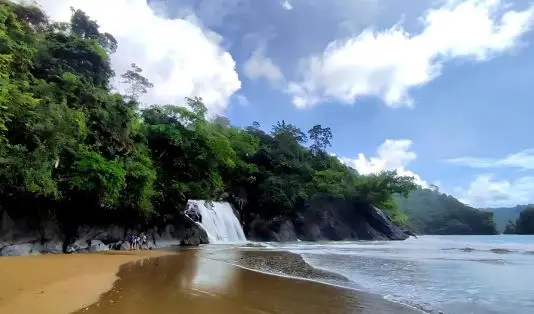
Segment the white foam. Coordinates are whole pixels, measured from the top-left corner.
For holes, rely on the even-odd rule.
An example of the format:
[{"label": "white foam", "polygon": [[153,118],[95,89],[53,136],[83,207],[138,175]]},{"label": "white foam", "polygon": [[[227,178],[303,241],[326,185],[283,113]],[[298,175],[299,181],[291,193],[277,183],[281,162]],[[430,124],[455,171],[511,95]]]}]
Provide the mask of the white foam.
[{"label": "white foam", "polygon": [[190,213],[194,212],[199,214],[202,218],[202,223],[196,223],[205,230],[208,236],[210,243],[223,243],[227,244],[232,243],[242,243],[247,241],[241,225],[234,212],[230,204],[226,202],[209,202],[201,200],[188,200],[186,213]]}]

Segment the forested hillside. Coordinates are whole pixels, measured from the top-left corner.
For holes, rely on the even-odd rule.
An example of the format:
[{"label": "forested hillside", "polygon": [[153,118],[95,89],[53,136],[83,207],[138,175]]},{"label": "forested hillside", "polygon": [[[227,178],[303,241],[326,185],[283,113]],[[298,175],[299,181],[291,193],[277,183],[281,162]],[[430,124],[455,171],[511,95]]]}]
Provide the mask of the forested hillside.
[{"label": "forested hillside", "polygon": [[485,211],[492,212],[494,216],[494,220],[497,228],[499,232],[504,232],[505,229],[509,221],[515,222],[519,216],[521,212],[529,206],[527,205],[519,205],[514,207],[488,208],[480,209]]},{"label": "forested hillside", "polygon": [[411,192],[407,198],[399,197],[396,198],[398,205],[406,214],[409,218],[408,225],[412,227],[416,232],[424,234],[497,234],[492,213],[481,211],[468,206],[462,203],[452,196],[440,193],[436,191],[428,189],[420,189]]},{"label": "forested hillside", "polygon": [[518,234],[527,235],[534,234],[534,206],[527,206],[520,212],[519,216],[516,221],[509,220],[505,227],[504,234]]},{"label": "forested hillside", "polygon": [[117,48],[117,42],[111,34],[101,33],[97,24],[81,11],[73,9],[71,23],[50,22],[40,8],[14,4],[5,0],[0,0],[0,208],[13,216],[36,222],[52,218],[65,228],[86,223],[119,223],[123,225],[146,224],[155,221],[171,221],[183,208],[188,199],[227,199],[238,205],[244,224],[258,216],[267,219],[280,216],[291,216],[313,196],[320,195],[355,198],[362,202],[387,209],[393,218],[400,222],[406,219],[394,206],[391,193],[405,194],[416,187],[411,178],[397,176],[394,171],[363,176],[356,173],[325,152],[333,138],[329,128],[317,124],[305,132],[282,120],[273,127],[261,126],[256,122],[246,129],[234,128],[224,116],[208,120],[206,108],[199,97],[175,104],[154,104],[140,111],[138,99],[153,86],[142,74],[142,69],[133,63],[131,70],[121,74],[121,80],[130,87],[126,95],[117,94],[112,87],[112,80],[115,76],[109,57]]}]

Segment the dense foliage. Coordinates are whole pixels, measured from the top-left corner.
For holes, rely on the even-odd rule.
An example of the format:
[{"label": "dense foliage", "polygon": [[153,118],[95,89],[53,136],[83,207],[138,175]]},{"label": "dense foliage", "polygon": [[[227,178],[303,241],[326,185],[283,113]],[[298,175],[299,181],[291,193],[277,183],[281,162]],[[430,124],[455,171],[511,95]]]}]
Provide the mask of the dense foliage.
[{"label": "dense foliage", "polygon": [[534,234],[534,207],[527,207],[521,212],[519,216],[515,222],[509,221],[507,225],[504,233],[509,234]]},{"label": "dense foliage", "polygon": [[409,217],[409,224],[416,232],[424,234],[459,234],[463,235],[474,234],[497,234],[492,213],[478,210],[468,206],[462,203],[455,198],[449,195],[443,194],[436,190],[426,189],[420,189],[411,192],[407,198],[398,197],[396,200],[399,206]]},{"label": "dense foliage", "polygon": [[245,223],[256,216],[268,218],[291,214],[314,195],[323,194],[356,197],[365,202],[386,208],[400,223],[406,218],[395,209],[392,193],[406,194],[416,187],[410,178],[397,176],[394,171],[364,176],[345,166],[325,151],[333,138],[330,129],[317,124],[306,133],[286,121],[278,122],[270,132],[263,131],[257,122],[245,129],[235,128],[222,116],[208,121],[206,108],[199,98],[187,99],[183,105],[158,104],[139,111],[139,98],[153,86],[142,74],[142,69],[133,63],[130,70],[120,76],[129,87],[125,96],[112,91],[111,79],[115,77],[108,57],[117,49],[117,42],[112,35],[100,32],[98,25],[81,11],[73,9],[71,23],[53,23],[37,7],[20,5],[0,0],[0,205],[13,215],[23,217],[53,217],[63,224],[117,222],[124,224],[137,224],[155,220],[167,221],[180,212],[188,199],[207,199],[226,198],[237,204]]},{"label": "dense foliage", "polygon": [[486,208],[482,209],[482,210],[494,213],[494,220],[498,231],[503,233],[510,222],[515,222],[519,216],[522,211],[528,207],[531,207],[528,205],[517,205],[519,206],[512,207],[490,208]]},{"label": "dense foliage", "polygon": [[515,224],[514,222],[510,220],[506,225],[504,230],[503,233],[504,234],[514,234],[516,229]]},{"label": "dense foliage", "polygon": [[521,213],[515,224],[515,233],[520,234],[534,234],[534,207],[529,207],[521,212]]}]

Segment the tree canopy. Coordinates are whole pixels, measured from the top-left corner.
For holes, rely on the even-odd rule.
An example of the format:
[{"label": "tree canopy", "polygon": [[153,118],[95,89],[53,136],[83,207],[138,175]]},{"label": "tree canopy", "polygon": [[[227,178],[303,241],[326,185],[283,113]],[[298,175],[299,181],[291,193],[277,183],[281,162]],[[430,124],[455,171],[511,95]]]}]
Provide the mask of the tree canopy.
[{"label": "tree canopy", "polygon": [[515,224],[515,233],[518,234],[534,234],[534,207],[528,207],[521,212]]},{"label": "tree canopy", "polygon": [[100,222],[142,223],[156,219],[171,219],[181,211],[188,199],[212,199],[225,198],[237,204],[244,223],[256,216],[267,218],[293,214],[311,197],[318,194],[355,197],[367,203],[386,208],[394,219],[402,222],[406,219],[393,203],[392,193],[406,194],[417,187],[411,178],[399,176],[393,171],[362,176],[326,152],[333,138],[330,128],[316,125],[306,132],[283,120],[275,124],[270,133],[263,131],[257,122],[246,128],[233,127],[226,117],[207,119],[207,110],[200,98],[188,98],[181,104],[153,104],[140,111],[139,100],[153,86],[136,63],[120,77],[127,86],[125,96],[112,89],[111,79],[115,77],[109,57],[117,48],[117,42],[111,34],[101,32],[99,26],[82,11],[73,9],[70,23],[51,22],[38,7],[0,0],[0,205],[18,215],[54,217],[65,224],[93,221]]}]

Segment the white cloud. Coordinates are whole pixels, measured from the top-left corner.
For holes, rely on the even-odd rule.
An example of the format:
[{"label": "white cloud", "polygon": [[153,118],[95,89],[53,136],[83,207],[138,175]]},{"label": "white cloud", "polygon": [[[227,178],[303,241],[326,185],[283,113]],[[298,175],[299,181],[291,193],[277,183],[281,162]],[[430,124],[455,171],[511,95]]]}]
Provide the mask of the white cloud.
[{"label": "white cloud", "polygon": [[513,181],[501,180],[496,180],[492,174],[483,174],[478,176],[469,186],[467,189],[455,188],[456,194],[461,201],[472,206],[481,208],[488,207],[506,207],[515,206],[518,204],[525,204],[534,203],[534,176],[526,176]]},{"label": "white cloud", "polygon": [[420,176],[405,168],[418,157],[415,152],[409,150],[413,142],[407,139],[397,140],[390,140],[388,139],[377,148],[376,156],[368,158],[362,153],[358,154],[358,158],[354,159],[343,157],[339,157],[341,162],[357,170],[361,174],[367,174],[374,173],[386,170],[397,170],[399,175],[414,177],[415,182],[424,187],[429,187],[428,183],[421,179]]},{"label": "white cloud", "polygon": [[37,0],[53,20],[65,21],[70,19],[70,7],[83,10],[101,26],[101,31],[108,32],[115,36],[119,44],[118,50],[112,57],[112,62],[117,75],[124,73],[132,62],[144,69],[143,73],[155,86],[142,100],[147,103],[168,104],[182,104],[185,97],[202,96],[210,114],[223,113],[227,106],[230,98],[241,86],[232,56],[221,47],[221,36],[202,28],[195,22],[195,17],[176,19],[167,19],[156,15],[145,0]]},{"label": "white cloud", "polygon": [[274,84],[284,80],[284,76],[280,70],[273,62],[270,58],[266,57],[265,54],[266,46],[264,45],[256,49],[245,63],[243,67],[245,74],[249,79],[254,80],[262,78],[266,79],[269,83]]},{"label": "white cloud", "polygon": [[238,104],[242,106],[248,106],[250,103],[248,99],[245,95],[239,94],[235,94],[235,97]]},{"label": "white cloud", "polygon": [[521,36],[532,28],[534,17],[534,6],[522,11],[511,10],[504,0],[448,0],[442,7],[428,10],[421,19],[424,28],[419,34],[410,34],[400,25],[396,25],[390,29],[380,32],[369,29],[351,39],[331,42],[322,54],[313,56],[302,60],[301,78],[297,81],[288,83],[288,93],[292,95],[294,104],[300,108],[310,107],[322,101],[333,100],[352,104],[359,96],[368,95],[380,97],[389,107],[412,106],[413,102],[409,94],[409,89],[427,83],[440,75],[443,63],[454,58],[471,58],[478,61],[482,61],[509,50],[518,45]]},{"label": "white cloud", "polygon": [[292,10],[293,8],[293,7],[289,0],[284,0],[282,3],[282,7],[286,10]]},{"label": "white cloud", "polygon": [[468,157],[462,157],[450,159],[444,161],[454,164],[468,166],[474,168],[489,168],[506,167],[515,168],[530,169],[530,170],[534,169],[534,149],[525,149],[525,150],[505,156],[504,158],[490,158]]}]

